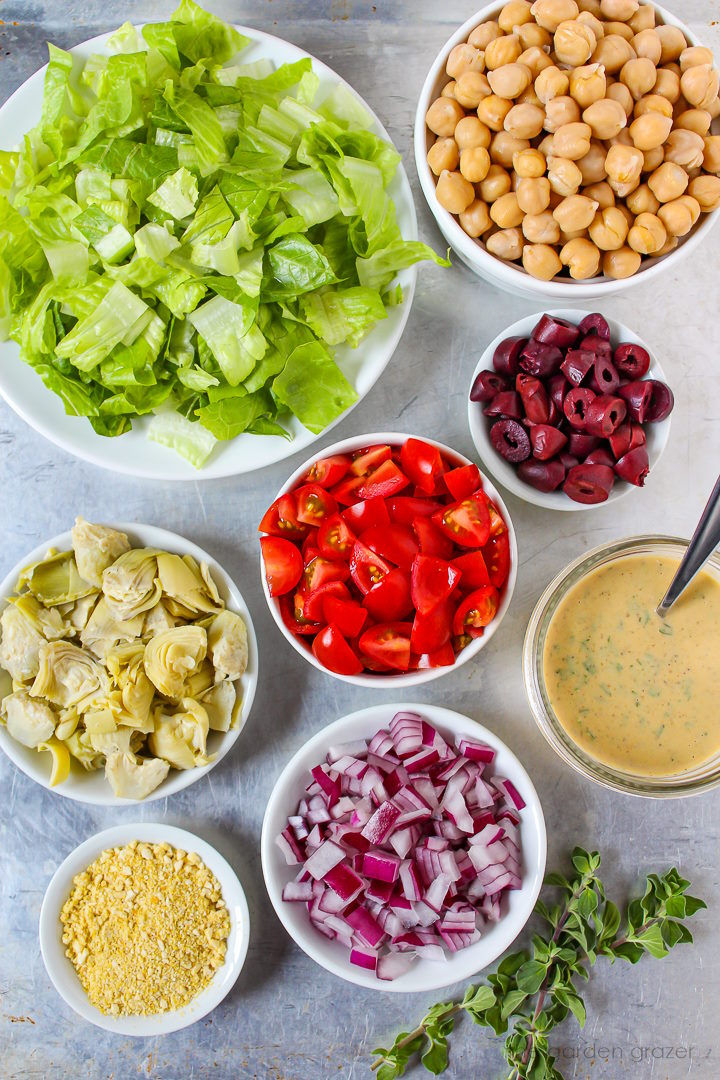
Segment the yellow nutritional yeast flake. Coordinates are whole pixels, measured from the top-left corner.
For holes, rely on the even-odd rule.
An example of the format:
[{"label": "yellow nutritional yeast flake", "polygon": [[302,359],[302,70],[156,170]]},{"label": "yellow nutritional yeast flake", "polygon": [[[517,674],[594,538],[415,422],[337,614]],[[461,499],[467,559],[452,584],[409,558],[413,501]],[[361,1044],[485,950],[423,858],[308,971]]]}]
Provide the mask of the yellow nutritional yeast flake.
[{"label": "yellow nutritional yeast flake", "polygon": [[174,848],[168,844],[151,844],[132,841],[128,846],[105,850],[86,870],[74,877],[73,888],[60,914],[67,957],[71,960],[91,1003],[102,1012],[117,1015],[151,1015],[181,1008],[208,985],[224,959],[230,927],[229,914],[218,882],[197,854]]}]

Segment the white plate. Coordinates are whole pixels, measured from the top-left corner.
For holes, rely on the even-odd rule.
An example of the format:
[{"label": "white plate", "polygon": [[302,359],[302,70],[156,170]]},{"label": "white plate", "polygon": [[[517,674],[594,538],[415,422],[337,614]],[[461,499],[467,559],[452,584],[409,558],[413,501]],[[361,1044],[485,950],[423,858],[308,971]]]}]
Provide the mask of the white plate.
[{"label": "white plate", "polygon": [[[546,863],[547,841],[544,817],[539,799],[529,776],[517,758],[495,734],[466,716],[438,706],[401,703],[378,705],[347,715],[320,731],[300,748],[278,778],[269,799],[262,828],[261,854],[264,879],[275,911],[291,937],[316,963],[347,981],[370,989],[400,993],[436,990],[469,978],[492,964],[514,941],[531,915],[541,887]],[[505,893],[503,901],[504,915],[499,923],[489,925],[477,943],[454,954],[448,954],[445,962],[416,959],[408,972],[393,981],[380,981],[374,973],[350,964],[348,951],[338,942],[328,939],[315,930],[309,920],[305,904],[282,901],[282,886],[295,878],[298,867],[288,866],[275,840],[304,795],[310,769],[324,761],[328,747],[361,738],[368,739],[379,729],[387,726],[396,712],[405,710],[419,712],[452,743],[454,735],[483,740],[497,751],[496,771],[513,782],[527,804],[520,816],[523,879],[521,889]]]},{"label": "white plate", "polygon": [[[468,420],[472,438],[479,456],[484,465],[504,487],[525,501],[544,508],[565,511],[586,511],[605,507],[639,488],[618,478],[607,500],[603,503],[585,504],[577,502],[565,494],[562,489],[547,493],[539,491],[519,478],[516,469],[495,450],[489,435],[492,420],[483,414],[484,403],[470,400],[469,393],[480,371],[493,370],[492,359],[497,346],[508,337],[529,337],[542,315],[540,311],[513,323],[496,336],[483,352],[473,373],[468,390]],[[609,327],[613,348],[624,342],[642,345],[650,355],[650,367],[645,378],[656,379],[670,385],[651,347],[625,324],[605,315]],[[653,472],[668,442],[672,413],[664,421],[645,425],[650,471],[646,484],[653,486]],[[574,308],[562,309],[547,310],[546,314],[578,324],[591,312]]]},{"label": "white plate", "polygon": [[[215,447],[209,461],[198,471],[175,452],[146,439],[149,416],[133,421],[133,430],[117,438],[97,436],[86,417],[67,416],[59,397],[44,387],[38,375],[19,359],[19,348],[13,341],[0,343],[0,394],[27,423],[52,442],[83,460],[124,474],[164,480],[192,480],[224,477],[250,472],[292,456],[317,440],[340,421],[341,416],[318,436],[309,431],[293,416],[289,426],[293,439],[245,434]],[[335,350],[336,360],[362,401],[378,379],[394,353],[408,318],[416,284],[416,266],[399,272],[397,278],[403,289],[404,303],[388,309],[387,316],[355,350],[343,345]],[[40,116],[45,67],[29,78],[0,109],[0,144],[7,149],[15,147]],[[237,29],[253,41],[242,53],[243,63],[269,57],[276,65],[301,60],[310,54],[276,37],[241,25]],[[398,222],[404,239],[417,240],[417,225],[410,185],[401,163],[388,189],[396,207]],[[372,117],[372,131],[389,141],[388,133],[365,101],[335,72],[312,56],[313,67],[320,79],[319,97],[325,97],[338,83],[350,90]],[[71,52],[84,60],[93,53],[104,52],[110,34],[104,34],[77,45]]]},{"label": "white plate", "polygon": [[[60,997],[84,1020],[116,1034],[143,1037],[163,1035],[191,1025],[215,1009],[231,990],[243,966],[249,945],[250,929],[248,905],[242,886],[229,863],[208,843],[186,830],[160,823],[139,823],[120,825],[95,834],[73,850],[56,870],[47,888],[41,910],[39,925],[40,948],[47,972]],[[173,847],[197,853],[219,882],[231,921],[225,960],[208,986],[182,1009],[152,1016],[106,1016],[91,1004],[71,962],[65,955],[60,912],[72,888],[73,878],[84,870],[106,849],[126,845],[134,840],[155,843],[167,842]]]},{"label": "white plate", "polygon": [[[108,523],[126,534],[134,547],[153,547],[180,555],[190,554],[199,562],[206,562],[227,607],[240,615],[246,624],[248,639],[248,668],[239,681],[243,700],[237,726],[226,733],[210,731],[207,744],[209,753],[216,757],[206,766],[188,770],[171,769],[166,779],[143,800],[122,799],[115,796],[102,770],[87,772],[73,761],[68,779],[51,789],[50,784],[51,754],[25,747],[10,736],[4,724],[0,724],[0,748],[22,772],[52,792],[79,802],[117,807],[149,802],[169,796],[197,782],[221,761],[232,748],[244,727],[250,712],[257,685],[258,673],[258,647],[250,612],[238,588],[224,570],[209,554],[186,539],[164,529],[142,524]],[[64,552],[72,548],[71,532],[67,531],[46,541],[34,549],[11,571],[0,585],[0,612],[7,606],[7,597],[13,594],[20,571],[42,558],[50,547]],[[0,684],[0,697],[8,692],[9,687],[3,690]],[[9,681],[0,667],[0,676]]]}]

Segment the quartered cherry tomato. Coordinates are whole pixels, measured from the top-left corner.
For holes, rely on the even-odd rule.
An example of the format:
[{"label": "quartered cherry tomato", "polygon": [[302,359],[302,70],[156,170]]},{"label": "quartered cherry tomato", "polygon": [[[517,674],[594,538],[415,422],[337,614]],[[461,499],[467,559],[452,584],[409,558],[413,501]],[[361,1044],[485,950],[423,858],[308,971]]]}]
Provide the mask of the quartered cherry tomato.
[{"label": "quartered cherry tomato", "polygon": [[390,518],[385,500],[377,497],[354,503],[341,512],[341,516],[355,535],[359,535],[366,529],[376,526],[390,524]]},{"label": "quartered cherry tomato", "polygon": [[261,546],[266,578],[269,590],[271,596],[280,596],[292,590],[297,584],[303,574],[303,564],[301,555],[297,547],[288,540],[272,536],[261,537]]},{"label": "quartered cherry tomato", "polygon": [[350,600],[351,596],[347,587],[343,582],[335,580],[328,582],[309,592],[301,588],[296,591],[294,601],[295,617],[300,621],[319,623],[329,622],[325,615],[324,605],[327,599],[331,597],[344,600]]},{"label": "quartered cherry tomato", "polygon": [[339,559],[347,560],[349,556],[356,538],[354,533],[350,529],[341,515],[335,514],[325,519],[319,528],[317,536],[318,549],[324,557],[333,560]]},{"label": "quartered cherry tomato", "polygon": [[358,539],[353,547],[350,557],[349,564],[350,574],[355,584],[363,595],[367,594],[374,585],[390,572],[392,568],[391,564],[375,553]]},{"label": "quartered cherry tomato", "polygon": [[438,652],[450,641],[454,608],[454,598],[451,596],[436,606],[427,614],[416,613],[413,623],[411,641],[413,653],[421,654]]},{"label": "quartered cherry tomato", "polygon": [[452,632],[456,637],[468,634],[475,636],[474,632],[488,625],[496,615],[499,601],[498,590],[492,585],[485,585],[468,595],[458,608],[453,619]]},{"label": "quartered cherry tomato", "polygon": [[412,613],[413,605],[411,596],[410,577],[408,571],[395,567],[368,591],[363,600],[363,605],[373,619],[379,622],[393,622],[403,619]]},{"label": "quartered cherry tomato", "polygon": [[451,644],[448,641],[442,648],[433,653],[419,655],[411,654],[410,670],[420,670],[433,669],[439,667],[452,666],[455,662],[455,653]]},{"label": "quartered cherry tomato", "polygon": [[343,562],[325,559],[322,555],[317,555],[306,564],[302,573],[304,589],[308,594],[331,581],[345,581],[350,575],[349,567]]},{"label": "quartered cherry tomato", "polygon": [[299,488],[295,493],[298,520],[306,525],[318,526],[329,517],[337,513],[337,502],[332,494],[319,485],[315,484],[306,484]]},{"label": "quartered cherry tomato", "polygon": [[510,566],[510,550],[509,535],[507,530],[489,538],[489,542],[483,546],[482,552],[488,571],[491,583],[498,589],[504,584],[508,577]]},{"label": "quartered cherry tomato", "polygon": [[384,462],[391,458],[392,452],[390,445],[378,445],[355,453],[350,466],[351,472],[356,476],[366,476],[381,465]]},{"label": "quartered cherry tomato", "polygon": [[310,468],[304,478],[304,483],[317,484],[324,488],[331,488],[341,481],[350,468],[350,458],[346,455],[336,455],[317,460]]},{"label": "quartered cherry tomato", "polygon": [[422,554],[450,560],[454,550],[454,546],[451,540],[427,517],[416,517],[411,525]]},{"label": "quartered cherry tomato", "polygon": [[490,518],[490,536],[493,537],[507,531],[507,526],[494,503],[490,499],[486,499]]},{"label": "quartered cherry tomato", "polygon": [[443,477],[446,487],[453,499],[460,502],[470,496],[483,486],[479,470],[475,464],[468,464],[446,472]]},{"label": "quartered cherry tomato", "polygon": [[360,661],[336,625],[330,624],[320,631],[315,638],[312,645],[313,653],[320,663],[329,670],[342,675],[355,675],[361,673],[363,669]]},{"label": "quartered cherry tomato", "polygon": [[361,541],[374,552],[390,562],[409,570],[419,550],[412,528],[402,525],[389,524],[382,526],[378,526],[365,530],[360,537]]},{"label": "quartered cherry tomato", "polygon": [[294,613],[294,599],[287,595],[279,596],[279,604],[281,616],[286,627],[293,635],[300,636],[311,636],[315,634],[322,628],[321,624],[311,623],[307,623],[297,620]]},{"label": "quartered cherry tomato", "polygon": [[329,491],[331,494],[340,505],[345,506],[349,506],[355,503],[360,498],[359,489],[363,482],[363,478],[349,474]]},{"label": "quartered cherry tomato", "polygon": [[490,536],[490,515],[487,502],[481,491],[467,499],[450,504],[433,514],[432,520],[451,539],[459,546],[475,548],[486,544]]},{"label": "quartered cherry tomato", "polygon": [[462,573],[462,579],[461,586],[464,591],[472,590],[491,583],[489,573],[482,552],[478,550],[454,558],[453,563]]},{"label": "quartered cherry tomato", "polygon": [[398,493],[408,486],[409,480],[393,461],[390,459],[383,462],[380,466],[367,476],[362,478],[361,485],[358,489],[359,496],[366,499],[377,497],[387,498]]},{"label": "quartered cherry tomato", "polygon": [[265,514],[259,526],[258,531],[290,540],[302,540],[308,533],[308,526],[299,521],[294,493],[288,493],[275,500]]},{"label": "quartered cherry tomato", "polygon": [[434,446],[421,440],[410,438],[403,444],[400,453],[401,466],[406,476],[422,491],[428,494],[434,494],[438,489],[438,482],[444,471],[444,464],[439,450]]},{"label": "quartered cherry tomato", "polygon": [[355,638],[359,635],[367,621],[368,613],[364,607],[352,600],[340,598],[334,595],[326,594],[323,598],[323,608],[325,622],[334,624],[346,638]]},{"label": "quartered cherry tomato", "polygon": [[388,500],[387,505],[390,518],[394,523],[411,525],[419,517],[428,517],[441,509],[443,504],[439,501],[426,498],[407,496],[399,496]]},{"label": "quartered cherry tomato", "polygon": [[363,656],[387,669],[402,671],[407,671],[410,663],[410,638],[412,626],[409,622],[392,622],[373,626],[362,634],[358,643],[359,650]]},{"label": "quartered cherry tomato", "polygon": [[461,572],[451,563],[433,556],[419,555],[413,561],[411,576],[411,595],[413,604],[418,614],[424,616],[429,614],[449,597],[461,579]]}]

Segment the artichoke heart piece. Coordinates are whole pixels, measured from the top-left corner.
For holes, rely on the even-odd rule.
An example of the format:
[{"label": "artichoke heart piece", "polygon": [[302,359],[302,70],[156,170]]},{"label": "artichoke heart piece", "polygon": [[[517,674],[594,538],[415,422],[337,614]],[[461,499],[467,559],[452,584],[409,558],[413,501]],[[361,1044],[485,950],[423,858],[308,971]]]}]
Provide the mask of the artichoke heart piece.
[{"label": "artichoke heart piece", "polygon": [[85,729],[91,735],[114,733],[117,729],[117,723],[110,709],[106,708],[86,712],[83,717]]},{"label": "artichoke heart piece", "polygon": [[157,550],[148,548],[129,549],[103,572],[102,589],[108,606],[111,612],[117,619],[128,620],[154,607],[160,599],[162,592],[161,584],[157,576]]},{"label": "artichoke heart piece", "polygon": [[89,649],[99,658],[104,658],[108,651],[120,642],[131,643],[141,635],[145,615],[141,612],[133,617],[119,617],[110,606],[110,602],[103,596],[98,602],[80,636],[83,646]]},{"label": "artichoke heart piece", "polygon": [[[26,593],[18,597],[10,598],[8,602],[14,605],[46,640],[55,640],[66,637],[70,634],[70,630],[59,607],[45,607],[31,594]],[[94,602],[94,597],[90,595],[76,603]]]},{"label": "artichoke heart piece", "polygon": [[208,631],[208,643],[209,655],[216,670],[218,682],[224,678],[237,679],[245,672],[248,662],[248,642],[246,626],[241,617],[234,612],[226,610],[215,616]]},{"label": "artichoke heart piece", "polygon": [[202,613],[215,612],[222,609],[223,605],[215,589],[211,592],[206,581],[201,574],[198,564],[189,556],[181,557],[167,552],[159,554],[157,558],[158,574],[165,597],[173,601],[178,615],[182,609],[188,612],[188,617]]},{"label": "artichoke heart piece", "polygon": [[115,752],[121,752],[125,753],[136,752],[142,744],[143,740],[142,733],[127,729],[118,729],[114,731],[104,732],[88,732],[88,737],[93,750],[105,757]]},{"label": "artichoke heart piece", "polygon": [[96,592],[96,587],[81,577],[72,552],[62,552],[50,556],[39,562],[28,567],[20,574],[15,590],[20,593],[26,589],[47,606],[54,606],[71,602]]},{"label": "artichoke heart piece", "polygon": [[0,715],[6,724],[8,732],[15,740],[30,748],[37,748],[52,737],[56,727],[57,716],[47,705],[32,698],[27,690],[22,689],[6,696],[0,705]]},{"label": "artichoke heart piece", "polygon": [[99,588],[102,584],[102,573],[122,554],[130,549],[128,537],[123,533],[102,525],[92,524],[78,516],[72,529],[72,543],[77,567],[82,577],[88,582]]},{"label": "artichoke heart piece", "polygon": [[93,747],[90,735],[83,729],[79,729],[63,740],[73,758],[77,760],[85,770],[89,771],[98,769],[102,767],[104,756]]},{"label": "artichoke heart piece", "polygon": [[186,679],[197,671],[207,653],[207,635],[205,630],[198,626],[179,626],[154,636],[146,645],[144,659],[145,672],[156,688],[165,696],[174,699],[183,698]]},{"label": "artichoke heart piece", "polygon": [[208,715],[210,729],[223,732],[227,732],[231,727],[235,718],[236,705],[238,698],[234,684],[231,680],[227,679],[215,684],[210,690],[203,694],[200,700]]},{"label": "artichoke heart piece", "polygon": [[176,619],[174,615],[169,612],[164,601],[160,600],[156,605],[145,613],[142,631],[142,636],[146,638],[176,626]]},{"label": "artichoke heart piece", "polygon": [[82,631],[85,627],[90,617],[97,602],[98,597],[98,593],[93,593],[76,601],[74,604],[70,605],[70,610],[66,613],[65,617],[71,628],[76,631]]},{"label": "artichoke heart piece", "polygon": [[151,752],[157,757],[162,758],[178,769],[188,769],[208,764],[212,758],[207,756],[207,738],[209,730],[209,719],[206,710],[194,699],[185,698],[182,703],[184,711],[169,715],[157,710],[155,718],[155,728],[148,741]]},{"label": "artichoke heart piece", "polygon": [[105,669],[81,648],[66,642],[53,642],[42,645],[39,651],[39,671],[29,692],[34,697],[47,699],[51,702],[64,708],[75,706],[82,711],[104,697],[110,689],[110,681]]},{"label": "artichoke heart piece", "polygon": [[34,679],[39,669],[39,650],[46,641],[39,630],[16,604],[9,604],[3,611],[0,617],[0,628],[2,635],[0,642],[0,664],[11,676],[14,681],[20,683]]},{"label": "artichoke heart piece", "polygon": [[158,758],[148,759],[139,758],[132,752],[122,752],[118,750],[109,753],[106,760],[105,775],[116,797],[142,800],[159,785],[167,777],[170,766],[168,762]]},{"label": "artichoke heart piece", "polygon": [[70,771],[70,754],[66,746],[56,737],[52,737],[45,742],[39,744],[37,748],[40,751],[46,751],[50,753],[52,763],[50,781],[50,787],[54,787],[66,780]]}]

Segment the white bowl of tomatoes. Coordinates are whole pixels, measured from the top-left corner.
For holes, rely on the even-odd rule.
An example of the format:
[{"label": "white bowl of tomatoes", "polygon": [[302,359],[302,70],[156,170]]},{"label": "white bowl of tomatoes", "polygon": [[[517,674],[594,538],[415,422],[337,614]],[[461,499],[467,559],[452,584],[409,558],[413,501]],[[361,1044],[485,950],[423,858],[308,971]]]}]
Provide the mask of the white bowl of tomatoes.
[{"label": "white bowl of tomatoes", "polygon": [[266,512],[261,523],[261,578],[269,608],[284,637],[311,665],[340,679],[360,686],[414,685],[434,679],[473,659],[496,632],[511,601],[517,574],[517,543],[510,516],[499,492],[469,459],[441,443],[404,434],[383,432],[357,436],[333,444],[295,470]]}]

